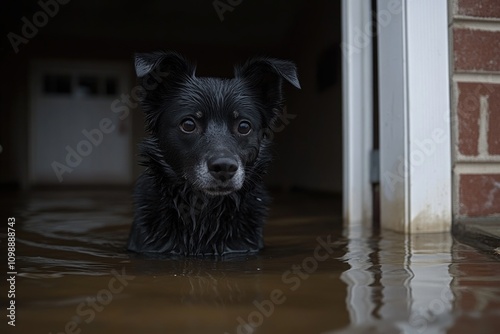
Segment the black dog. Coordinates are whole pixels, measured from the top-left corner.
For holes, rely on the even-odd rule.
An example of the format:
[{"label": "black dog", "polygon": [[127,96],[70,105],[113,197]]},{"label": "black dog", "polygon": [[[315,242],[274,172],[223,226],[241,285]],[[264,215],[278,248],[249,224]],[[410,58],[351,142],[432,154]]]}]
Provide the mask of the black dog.
[{"label": "black dog", "polygon": [[169,52],[136,55],[135,63],[140,89],[139,99],[146,116],[146,128],[151,135],[140,144],[142,162],[147,168],[137,181],[135,192],[135,216],[128,243],[129,250],[141,253],[155,253],[185,255],[224,255],[232,253],[256,252],[263,247],[262,228],[267,215],[269,199],[263,185],[262,177],[271,159],[269,148],[271,127],[283,111],[282,79],[300,89],[294,63],[270,58],[253,58],[235,69],[235,78],[227,79],[195,76],[195,67],[178,54]]}]

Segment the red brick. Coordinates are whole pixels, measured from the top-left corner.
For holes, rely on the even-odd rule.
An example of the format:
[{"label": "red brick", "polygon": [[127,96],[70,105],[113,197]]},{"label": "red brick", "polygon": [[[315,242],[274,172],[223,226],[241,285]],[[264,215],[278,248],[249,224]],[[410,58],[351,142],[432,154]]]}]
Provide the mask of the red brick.
[{"label": "red brick", "polygon": [[465,174],[460,176],[459,187],[459,211],[460,215],[470,217],[480,217],[500,215],[500,174],[481,174],[477,175],[473,174]]},{"label": "red brick", "polygon": [[457,115],[458,119],[458,150],[462,155],[469,156],[478,156],[479,127],[480,107],[480,99],[482,95],[488,99],[488,107],[489,119],[487,139],[488,147],[488,153],[494,155],[500,154],[500,84],[461,82],[457,83],[459,97],[458,95]]},{"label": "red brick", "polygon": [[500,31],[488,31],[472,29],[454,28],[453,33],[454,61],[454,67],[456,71],[462,71],[485,72],[487,71],[500,72]]},{"label": "red brick", "polygon": [[500,18],[500,4],[498,0],[457,0],[457,14],[461,16],[475,17],[480,18]]},{"label": "red brick", "polygon": [[488,153],[491,155],[500,155],[500,85],[491,85],[494,89],[494,93],[490,94],[488,99],[489,111],[489,121],[488,144]]},{"label": "red brick", "polygon": [[459,93],[457,109],[458,123],[458,149],[461,154],[467,156],[478,156],[479,125],[478,121],[479,119],[479,112],[480,106],[479,97],[477,91],[480,87],[481,84],[475,83],[457,83]]}]

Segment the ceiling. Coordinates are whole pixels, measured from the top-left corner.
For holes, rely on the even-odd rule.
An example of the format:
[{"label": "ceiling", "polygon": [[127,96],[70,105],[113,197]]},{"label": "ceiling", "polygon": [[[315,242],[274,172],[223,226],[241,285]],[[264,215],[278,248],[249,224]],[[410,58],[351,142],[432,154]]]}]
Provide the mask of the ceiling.
[{"label": "ceiling", "polygon": [[[110,0],[106,1],[92,0],[72,1],[65,5],[61,5],[57,14],[42,28],[44,37],[61,38],[76,37],[102,40],[161,41],[202,44],[206,43],[239,46],[270,46],[283,41],[287,36],[304,4],[304,0],[275,0],[271,1],[259,0],[216,0],[186,0],[182,1],[142,0]],[[9,8],[3,15],[4,28],[20,32],[22,24],[21,17],[25,16],[30,19],[41,8],[36,1],[10,1]],[[222,13],[222,21],[213,4],[239,3]]]}]

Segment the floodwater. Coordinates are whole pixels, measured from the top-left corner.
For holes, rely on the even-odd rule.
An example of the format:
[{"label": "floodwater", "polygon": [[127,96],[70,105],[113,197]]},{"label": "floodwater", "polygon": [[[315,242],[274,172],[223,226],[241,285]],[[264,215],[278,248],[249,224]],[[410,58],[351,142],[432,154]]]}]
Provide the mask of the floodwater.
[{"label": "floodwater", "polygon": [[[16,223],[15,327],[7,325],[7,286],[2,279],[2,333],[306,333],[497,333],[500,325],[500,261],[457,242],[448,234],[432,234],[410,237],[388,232],[376,233],[360,228],[342,229],[339,200],[332,197],[306,194],[276,194],[265,236],[266,248],[258,255],[233,258],[177,259],[145,258],[125,252],[124,247],[131,222],[132,208],[128,191],[39,191],[26,194],[2,193],[1,217],[15,216]],[[2,233],[1,249],[3,261],[7,263],[6,228]]]}]

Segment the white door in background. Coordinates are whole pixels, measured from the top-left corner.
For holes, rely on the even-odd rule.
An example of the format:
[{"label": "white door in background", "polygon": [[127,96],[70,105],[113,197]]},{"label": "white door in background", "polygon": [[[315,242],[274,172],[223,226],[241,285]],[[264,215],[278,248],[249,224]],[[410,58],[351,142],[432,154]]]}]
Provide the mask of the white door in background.
[{"label": "white door in background", "polygon": [[131,132],[130,117],[123,117],[124,113],[113,113],[112,103],[123,94],[130,91],[129,76],[130,71],[127,63],[37,61],[32,64],[30,81],[31,101],[30,155],[29,166],[31,184],[65,184],[80,185],[103,184],[131,184]]}]

